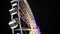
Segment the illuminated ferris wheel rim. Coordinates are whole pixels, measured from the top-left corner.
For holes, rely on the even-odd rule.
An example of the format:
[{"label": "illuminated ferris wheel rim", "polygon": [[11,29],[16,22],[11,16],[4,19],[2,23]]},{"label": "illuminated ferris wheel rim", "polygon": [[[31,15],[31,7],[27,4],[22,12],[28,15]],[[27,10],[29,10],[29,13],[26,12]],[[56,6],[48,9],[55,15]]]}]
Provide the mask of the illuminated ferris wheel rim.
[{"label": "illuminated ferris wheel rim", "polygon": [[[26,18],[25,19],[29,20],[27,21],[28,23],[27,24],[29,24],[31,28],[23,28],[20,26],[20,29],[15,29],[15,30],[21,30],[21,34],[22,34],[23,29],[24,31],[27,31],[28,30],[28,31],[34,31],[34,32],[37,32],[33,34],[40,34],[39,27],[37,25],[35,21],[33,14],[32,14],[31,10],[26,0],[19,0],[19,1],[18,0],[13,0],[13,1],[11,1],[10,3],[13,3],[13,2],[18,1],[18,4],[17,3],[12,4],[12,9],[8,11],[11,13],[11,20],[13,20],[13,15],[18,14],[18,18],[19,18],[19,23],[21,25],[20,18],[21,17],[20,15],[19,12],[13,12],[14,10],[16,10],[15,8],[13,8],[14,6],[19,5],[19,1],[20,1],[22,4],[25,4],[24,6],[25,6],[25,9],[26,11],[25,11],[26,13],[25,13],[26,15],[25,16]],[[17,24],[12,27],[12,29],[17,28],[17,26],[16,25],[18,24]],[[15,24],[16,23],[16,20],[15,21],[12,21],[13,24]],[[19,6],[17,10],[19,10]],[[22,3],[23,1],[24,3]],[[11,24],[11,22],[9,22]],[[14,26],[16,26],[16,27],[14,27]],[[26,6],[28,6],[26,7]],[[29,16],[27,17],[27,16]],[[30,33],[31,34],[31,32]],[[20,6],[21,7],[21,6]],[[23,11],[24,11],[24,10]],[[12,12],[13,12],[13,13]],[[22,18],[23,19],[23,18]]]}]

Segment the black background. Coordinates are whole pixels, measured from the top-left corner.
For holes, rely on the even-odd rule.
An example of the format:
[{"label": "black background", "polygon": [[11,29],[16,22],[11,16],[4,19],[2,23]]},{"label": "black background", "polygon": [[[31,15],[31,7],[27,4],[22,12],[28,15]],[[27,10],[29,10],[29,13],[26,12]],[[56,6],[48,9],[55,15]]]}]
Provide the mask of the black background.
[{"label": "black background", "polygon": [[[37,24],[40,28],[42,30],[39,30],[43,33],[41,34],[52,34],[56,33],[56,0],[52,1],[53,0],[28,0],[29,3],[35,17]],[[11,6],[10,1],[12,0],[0,0],[0,34],[11,34],[11,30],[8,24],[10,20],[9,8],[10,10],[11,8]]]}]

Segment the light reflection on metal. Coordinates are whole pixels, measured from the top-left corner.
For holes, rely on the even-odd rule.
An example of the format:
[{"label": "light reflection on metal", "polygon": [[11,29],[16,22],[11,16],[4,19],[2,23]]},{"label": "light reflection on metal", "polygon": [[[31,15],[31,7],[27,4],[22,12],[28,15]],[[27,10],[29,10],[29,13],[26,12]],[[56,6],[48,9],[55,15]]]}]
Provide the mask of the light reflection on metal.
[{"label": "light reflection on metal", "polygon": [[[27,32],[29,34],[41,34],[40,29],[37,25],[34,17],[30,7],[29,6],[28,2],[26,0],[13,0],[10,2],[12,4],[12,9],[8,11],[10,11],[11,14],[11,19],[13,21],[13,24],[15,21],[13,21],[14,18],[13,18],[16,13],[18,16],[15,17],[19,17],[17,19],[18,20],[18,26],[14,28],[14,25],[12,29],[12,34],[16,34],[16,33],[14,33],[14,31],[20,31],[18,34],[21,33],[21,34],[25,34],[23,31],[29,31],[29,33]],[[24,21],[24,23],[26,23],[27,25],[28,26],[27,28],[25,28],[22,25],[21,19]],[[15,8],[14,6],[16,6]],[[19,27],[18,29],[17,27]],[[14,9],[17,8],[17,9]],[[11,22],[8,22],[11,23]],[[28,28],[28,27],[30,27]],[[16,25],[15,26],[16,26]],[[25,26],[25,25],[24,25]],[[16,28],[16,29],[15,29]]]}]

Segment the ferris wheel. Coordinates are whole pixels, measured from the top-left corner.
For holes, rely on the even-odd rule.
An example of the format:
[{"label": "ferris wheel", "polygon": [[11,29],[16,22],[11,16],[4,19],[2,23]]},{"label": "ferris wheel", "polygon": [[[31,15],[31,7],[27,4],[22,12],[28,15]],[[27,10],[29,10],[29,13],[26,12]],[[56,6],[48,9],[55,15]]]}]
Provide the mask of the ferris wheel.
[{"label": "ferris wheel", "polygon": [[41,34],[40,29],[37,25],[34,17],[30,7],[29,6],[28,2],[25,0],[13,0],[10,2],[12,6],[12,10],[11,8],[9,11],[11,15],[11,21],[8,23],[10,27],[12,30],[12,34]]}]

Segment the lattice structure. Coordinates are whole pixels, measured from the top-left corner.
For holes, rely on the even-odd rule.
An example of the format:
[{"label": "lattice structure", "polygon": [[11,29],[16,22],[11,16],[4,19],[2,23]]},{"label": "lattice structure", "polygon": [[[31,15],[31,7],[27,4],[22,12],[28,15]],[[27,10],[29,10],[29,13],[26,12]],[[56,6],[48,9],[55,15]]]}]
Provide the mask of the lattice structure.
[{"label": "lattice structure", "polygon": [[10,2],[12,6],[12,10],[11,8],[9,11],[11,15],[11,21],[9,22],[9,26],[10,26],[12,30],[12,34],[41,34],[40,30],[35,21],[34,17],[30,8],[29,5],[26,0],[13,0]]}]

